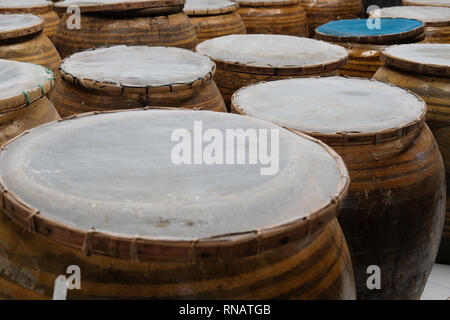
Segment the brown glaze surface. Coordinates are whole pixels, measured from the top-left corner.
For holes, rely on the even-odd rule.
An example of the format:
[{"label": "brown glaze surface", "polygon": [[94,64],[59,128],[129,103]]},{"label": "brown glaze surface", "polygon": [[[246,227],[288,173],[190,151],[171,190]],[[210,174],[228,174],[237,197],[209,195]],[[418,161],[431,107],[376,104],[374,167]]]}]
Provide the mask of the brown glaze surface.
[{"label": "brown glaze surface", "polygon": [[72,5],[77,5],[82,13],[112,13],[126,16],[135,15],[148,15],[153,16],[179,12],[182,10],[186,0],[163,0],[129,1],[131,0],[123,1],[94,1],[94,2],[79,0],[81,1],[75,1],[56,3],[54,6],[54,10],[59,13],[64,12]]},{"label": "brown glaze surface", "polygon": [[[445,218],[443,234],[436,262],[446,264],[450,264],[450,188],[447,186],[447,195],[446,216]],[[435,131],[434,134],[439,145],[446,169],[446,181],[450,181],[450,128],[448,127]]]},{"label": "brown glaze surface", "polygon": [[364,15],[364,8],[361,0],[301,0],[300,2],[307,14],[311,37],[314,33],[315,29],[321,25],[334,20],[347,19],[362,18]]},{"label": "brown glaze surface", "polygon": [[375,73],[384,63],[380,61],[380,56],[381,52],[386,46],[370,44],[362,44],[342,43],[338,43],[348,50],[349,56],[348,63],[339,70],[340,75],[346,76],[357,77],[362,77],[371,78]]},{"label": "brown glaze surface", "polygon": [[246,34],[246,29],[244,23],[241,17],[237,11],[233,11],[222,14],[213,15],[195,16],[188,16],[195,29],[197,36],[199,42],[201,42],[213,38],[227,35],[232,34]]},{"label": "brown glaze surface", "polygon": [[11,40],[0,41],[0,59],[17,60],[15,61],[35,63],[51,69],[55,75],[59,75],[58,67],[61,62],[61,59],[56,49],[50,40],[44,34],[40,33],[41,34],[36,34]]},{"label": "brown glaze surface", "polygon": [[[342,157],[348,168],[351,182],[348,195],[339,214],[338,218],[348,242],[354,269],[358,299],[418,299],[421,295],[437,255],[445,217],[445,173],[443,161],[436,142],[422,115],[415,123],[403,128],[395,128],[377,133],[352,132],[340,134],[322,134],[311,132],[306,132],[329,145]],[[381,290],[369,290],[366,283],[372,273],[367,274],[367,268],[372,265],[380,266],[381,276]],[[247,114],[244,107],[233,104],[233,111],[242,114]]]},{"label": "brown glaze surface", "polygon": [[[349,185],[347,171],[341,159],[327,146],[321,145],[329,154],[323,160],[328,161],[327,168],[333,168],[332,187],[327,189],[326,194],[331,190],[332,197],[324,196],[317,209],[304,211],[298,198],[288,196],[294,204],[288,207],[293,218],[253,230],[197,238],[190,236],[148,236],[139,237],[124,233],[113,233],[106,230],[87,230],[66,224],[57,218],[50,217],[50,211],[43,209],[38,212],[16,196],[14,191],[5,189],[5,176],[1,178],[0,197],[0,265],[3,271],[0,275],[0,298],[45,299],[51,297],[56,276],[66,273],[68,265],[78,265],[81,270],[81,290],[71,290],[68,294],[69,299],[95,298],[126,299],[271,299],[275,298],[294,299],[355,299],[354,278],[349,254],[345,239],[336,218]],[[59,128],[69,121],[69,127],[80,118],[91,120],[97,115],[87,114],[67,119],[40,129]],[[17,143],[31,136],[34,132],[11,143]],[[189,119],[196,119],[196,115],[191,110]],[[285,132],[296,143],[298,138]],[[67,136],[69,141],[73,134],[71,128]],[[321,144],[304,135],[313,144]],[[208,210],[198,216],[209,216]],[[9,146],[4,152],[12,151],[13,147]],[[121,112],[128,117],[132,112]],[[120,115],[108,113],[105,117]],[[206,226],[216,233],[216,228]]]},{"label": "brown glaze surface", "polygon": [[40,14],[38,15],[45,20],[44,34],[47,36],[51,39],[55,36],[60,20],[57,14],[52,10],[51,10],[46,13]]},{"label": "brown glaze surface", "polygon": [[67,20],[69,16],[66,13],[63,17],[54,40],[56,47],[63,58],[71,54],[90,48],[123,44],[130,45],[171,46],[179,47],[193,50],[198,42],[194,28],[188,18],[183,12],[179,13],[155,17],[102,15],[86,14],[81,14],[81,22],[82,28],[79,30],[69,30],[66,25]]},{"label": "brown glaze surface", "polygon": [[[443,224],[445,207],[445,177],[442,159],[437,145],[430,130],[425,126],[417,138],[413,139],[409,138],[378,145],[349,147],[335,146],[334,149],[342,156],[348,167],[351,179],[350,191],[339,216],[339,220],[344,230],[351,250],[357,284],[358,299],[418,299],[421,295],[434,262],[440,241]],[[369,276],[366,270],[369,265],[379,265],[381,272],[381,290],[369,290],[366,286],[366,280]]]},{"label": "brown glaze surface", "polygon": [[234,259],[224,262],[209,261],[199,263],[169,262],[156,261],[145,263],[127,261],[101,256],[86,256],[80,251],[53,242],[40,235],[33,235],[21,229],[6,217],[0,213],[0,264],[5,271],[0,276],[0,298],[9,299],[51,299],[54,282],[57,276],[66,273],[66,268],[70,265],[79,265],[82,271],[81,276],[82,289],[68,291],[68,299],[97,299],[101,298],[118,299],[269,299],[277,298],[290,299],[355,299],[355,294],[353,273],[347,246],[339,225],[335,219],[305,243],[286,245],[284,249],[270,251],[258,257],[243,259]]},{"label": "brown glaze surface", "polygon": [[140,108],[150,106],[175,107],[219,111],[224,112],[226,109],[224,102],[214,81],[210,80],[203,86],[198,86],[194,88],[169,92],[152,93],[146,94],[144,89],[139,92],[130,92],[118,90],[105,91],[105,90],[100,91],[84,88],[76,84],[63,80],[57,86],[52,95],[51,100],[62,117],[85,112]]},{"label": "brown glaze surface", "polygon": [[[413,72],[409,72],[387,66],[382,66],[373,77],[378,80],[391,83],[410,90],[423,98],[427,104],[427,122],[436,137],[438,143],[444,160],[447,174],[447,180],[450,169],[450,156],[449,152],[450,130],[448,129],[450,120],[450,79],[446,77],[420,74]],[[443,236],[437,262],[446,263],[450,263],[450,206],[447,204],[447,209]],[[447,196],[450,191],[447,187]]]},{"label": "brown glaze surface", "polygon": [[264,34],[281,34],[305,37],[309,35],[308,23],[305,11],[299,3],[286,5],[256,6],[249,6],[247,2],[246,4],[240,4],[239,13],[244,21],[246,27],[247,33]]},{"label": "brown glaze surface", "polygon": [[443,27],[435,26],[426,26],[425,31],[426,39],[422,42],[427,43],[450,43],[450,26],[441,26]]}]

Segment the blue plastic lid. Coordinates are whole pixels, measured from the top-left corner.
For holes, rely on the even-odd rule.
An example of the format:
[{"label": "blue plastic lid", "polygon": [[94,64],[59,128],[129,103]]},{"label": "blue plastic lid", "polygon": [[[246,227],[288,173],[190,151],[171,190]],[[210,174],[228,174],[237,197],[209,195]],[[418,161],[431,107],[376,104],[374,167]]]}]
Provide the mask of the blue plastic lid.
[{"label": "blue plastic lid", "polygon": [[414,33],[410,36],[420,33],[424,25],[422,21],[412,19],[398,18],[378,18],[379,23],[374,19],[349,19],[333,21],[327,23],[321,26],[316,29],[317,34],[326,39],[328,35],[332,38],[336,37],[349,38],[357,38],[361,39],[375,37],[379,37],[397,35],[401,35],[407,33]]}]

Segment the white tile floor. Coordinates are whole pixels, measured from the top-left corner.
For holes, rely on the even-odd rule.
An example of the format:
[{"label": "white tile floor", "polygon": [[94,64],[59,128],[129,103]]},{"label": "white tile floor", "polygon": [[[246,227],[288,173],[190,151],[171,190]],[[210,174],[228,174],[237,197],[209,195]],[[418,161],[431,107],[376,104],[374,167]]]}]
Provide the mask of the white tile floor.
[{"label": "white tile floor", "polygon": [[450,299],[450,265],[435,264],[432,271],[424,290],[422,295],[421,300],[445,300]]}]

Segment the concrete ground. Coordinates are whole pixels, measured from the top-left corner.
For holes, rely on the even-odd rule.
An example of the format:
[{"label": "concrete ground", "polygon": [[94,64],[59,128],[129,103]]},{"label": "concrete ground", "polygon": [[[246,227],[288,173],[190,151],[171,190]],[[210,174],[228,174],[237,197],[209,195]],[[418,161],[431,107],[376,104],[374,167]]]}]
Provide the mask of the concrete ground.
[{"label": "concrete ground", "polygon": [[435,264],[433,268],[421,298],[421,300],[450,300],[450,265]]}]

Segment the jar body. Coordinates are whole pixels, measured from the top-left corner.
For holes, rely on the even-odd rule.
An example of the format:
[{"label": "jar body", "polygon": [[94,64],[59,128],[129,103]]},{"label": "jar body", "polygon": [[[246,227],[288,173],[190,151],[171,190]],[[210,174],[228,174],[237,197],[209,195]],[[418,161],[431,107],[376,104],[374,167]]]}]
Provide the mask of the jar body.
[{"label": "jar body", "polygon": [[247,33],[252,34],[280,34],[304,37],[308,37],[309,33],[307,17],[305,12],[301,5],[297,3],[297,4],[288,5],[268,6],[253,7],[241,6],[239,9],[239,13],[244,21]]},{"label": "jar body", "polygon": [[57,31],[54,42],[56,47],[63,58],[74,53],[90,48],[119,45],[138,45],[159,46],[178,47],[193,50],[198,42],[194,28],[188,18],[183,12],[161,16],[138,16],[81,14],[81,29],[68,29],[67,22],[71,15],[65,14],[62,19]]},{"label": "jar body", "polygon": [[61,62],[60,56],[53,44],[43,33],[17,39],[6,42],[0,42],[0,59],[14,60],[16,61],[33,63],[41,65],[52,70],[56,77],[60,74],[58,69]]},{"label": "jar body", "polygon": [[216,15],[194,16],[190,16],[189,18],[194,27],[197,34],[198,41],[201,42],[212,38],[234,34],[246,34],[246,29],[244,23],[241,17],[237,11]]},{"label": "jar body", "polygon": [[4,215],[0,213],[0,265],[6,272],[0,274],[0,298],[15,299],[51,299],[54,282],[57,276],[66,274],[67,267],[71,265],[79,266],[81,273],[81,290],[68,290],[68,299],[272,299],[276,298],[295,299],[355,299],[355,293],[353,272],[346,242],[338,223],[335,218],[323,228],[300,243],[289,243],[276,249],[261,252],[260,255],[237,259],[230,258],[223,261],[198,261],[194,262],[172,261],[133,262],[97,255],[87,256],[80,251],[51,241],[39,234],[34,235],[20,228]]},{"label": "jar body", "polygon": [[39,13],[39,16],[43,19],[45,23],[44,30],[44,34],[51,39],[55,36],[60,20],[57,14],[52,10],[48,10],[48,11],[41,13]]},{"label": "jar body", "polygon": [[383,66],[384,63],[380,60],[381,51],[382,51],[387,47],[382,45],[367,44],[345,43],[333,43],[339,45],[340,45],[347,49],[349,55],[348,59],[348,63],[339,70],[340,75],[354,77],[359,77],[372,78],[378,69]]},{"label": "jar body", "polygon": [[[387,66],[382,66],[375,75],[374,78],[378,80],[394,84],[409,90],[415,93],[425,100],[427,107],[427,122],[436,137],[445,165],[447,177],[447,181],[450,181],[450,147],[449,143],[450,139],[450,79],[443,77],[427,75],[404,71]],[[447,210],[441,247],[436,261],[442,263],[446,263],[450,264],[450,201],[447,206]],[[447,194],[450,193],[450,188],[447,187]],[[449,194],[446,198],[450,199]]]},{"label": "jar body", "polygon": [[424,43],[450,43],[450,26],[442,27],[437,27],[427,26],[429,27],[425,27],[425,38]]},{"label": "jar body", "polygon": [[140,92],[130,92],[118,90],[113,91],[95,90],[82,87],[63,80],[57,86],[52,95],[51,100],[62,117],[70,116],[74,114],[95,111],[105,111],[125,109],[143,108],[148,106],[182,108],[189,108],[203,110],[222,111],[226,111],[224,102],[216,85],[213,80],[209,80],[206,84],[189,89],[172,91],[150,93],[146,94],[145,89],[141,89]]},{"label": "jar body", "polygon": [[[337,146],[333,147],[342,157],[348,168],[351,182],[348,196],[345,200],[339,216],[339,221],[349,244],[355,275],[358,299],[416,299],[420,298],[436,257],[442,233],[445,213],[445,174],[442,158],[434,138],[429,128],[425,125],[417,136],[407,136],[390,142],[368,145]],[[381,284],[381,288],[370,290],[367,285],[368,279],[373,274],[373,266],[379,267]]]},{"label": "jar body", "polygon": [[363,5],[361,0],[300,0],[300,2],[307,14],[311,35],[314,35],[315,29],[320,26],[331,21],[343,19],[355,19],[364,17],[364,12]]}]

